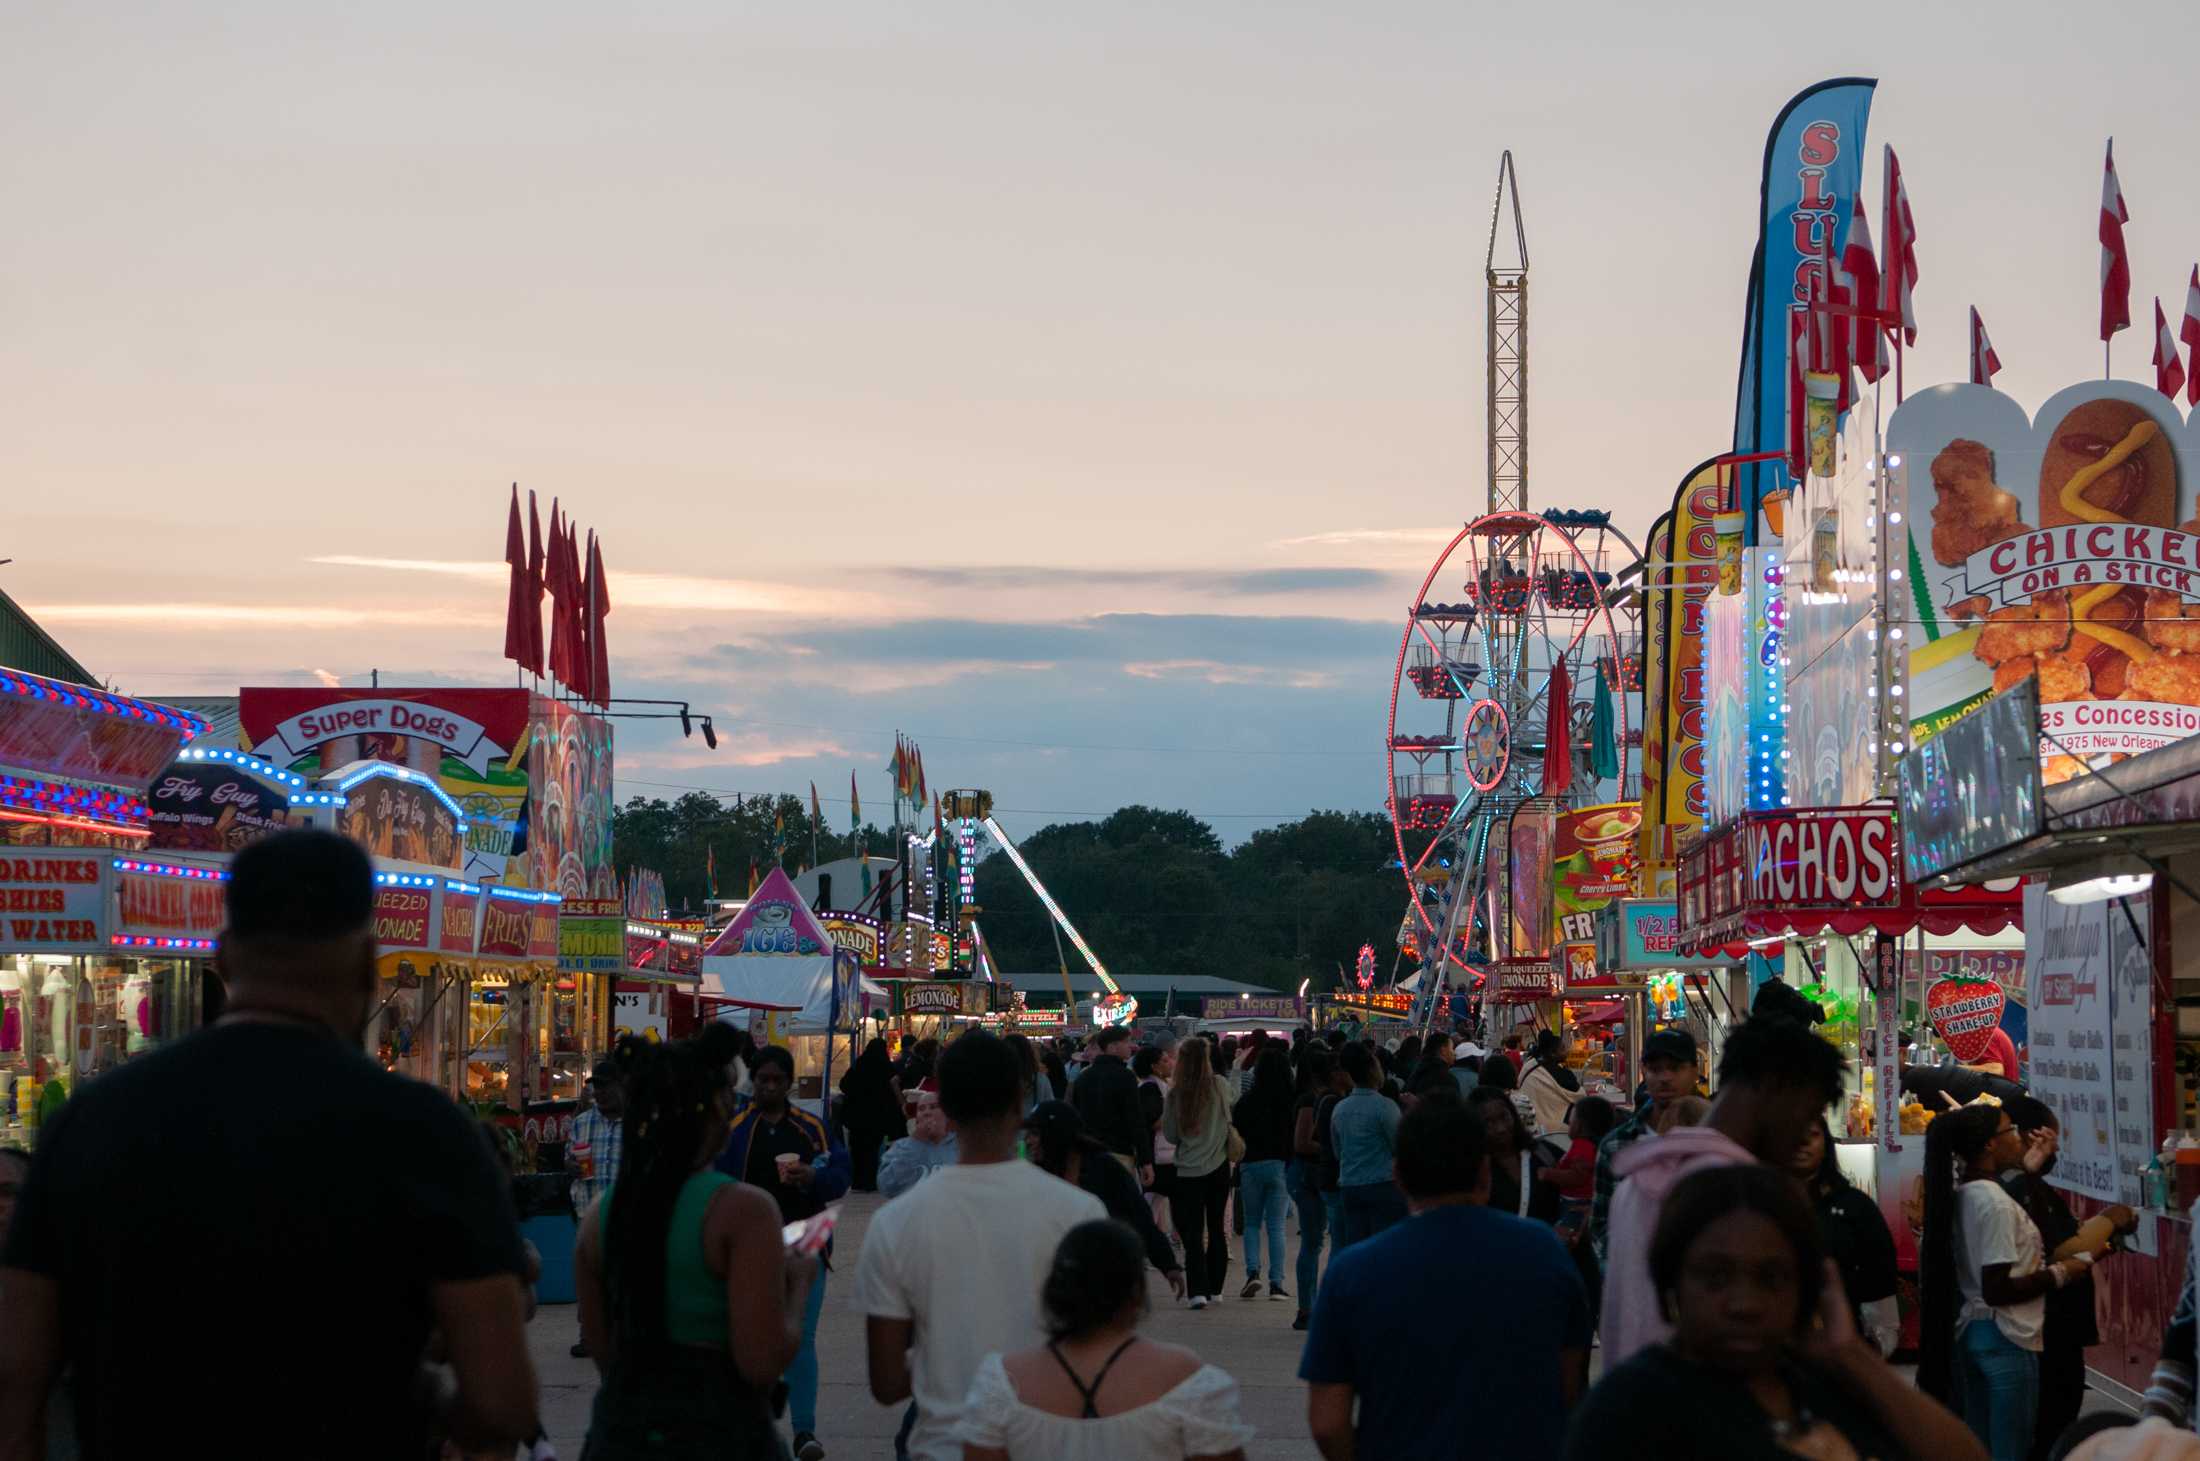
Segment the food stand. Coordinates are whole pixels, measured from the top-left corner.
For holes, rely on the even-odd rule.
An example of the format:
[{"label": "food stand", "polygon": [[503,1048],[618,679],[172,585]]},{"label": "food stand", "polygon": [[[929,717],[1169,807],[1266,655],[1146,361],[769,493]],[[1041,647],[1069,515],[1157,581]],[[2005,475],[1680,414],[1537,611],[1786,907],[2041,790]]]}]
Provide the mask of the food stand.
[{"label": "food stand", "polygon": [[0,1092],[0,1124],[8,1141],[30,1145],[40,1117],[80,1081],[199,1026],[204,1016],[202,971],[221,923],[220,869],[196,860],[146,853],[152,836],[146,795],[156,775],[205,730],[205,721],[188,712],[14,669],[0,668]]},{"label": "food stand", "polygon": [[702,950],[702,970],[723,1018],[744,1017],[759,1040],[785,1045],[795,1057],[795,1099],[814,1102],[822,1113],[831,1090],[835,1037],[852,1037],[859,1017],[860,980],[854,955],[837,947],[816,914],[806,906],[785,872],[775,866],[731,922]]}]

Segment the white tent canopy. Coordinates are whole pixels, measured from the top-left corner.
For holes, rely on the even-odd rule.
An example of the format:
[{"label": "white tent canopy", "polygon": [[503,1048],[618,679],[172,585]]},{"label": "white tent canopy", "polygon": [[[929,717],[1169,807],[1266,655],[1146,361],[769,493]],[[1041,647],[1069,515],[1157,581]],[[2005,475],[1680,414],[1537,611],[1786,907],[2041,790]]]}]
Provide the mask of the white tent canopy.
[{"label": "white tent canopy", "polygon": [[[733,921],[712,940],[702,961],[706,980],[716,982],[718,996],[744,1008],[790,1012],[789,1033],[822,1034],[832,1027],[835,950],[829,935],[801,898],[783,870],[774,868]],[[839,1012],[840,1029],[851,1029],[857,1011],[843,1007]]]},{"label": "white tent canopy", "polygon": [[[785,1025],[790,1034],[825,1034],[831,1019],[833,960],[830,956],[812,959],[737,955],[704,957],[705,991],[740,1007],[792,1013],[794,1018]],[[861,981],[862,992],[881,1002],[888,996],[885,988],[866,978]],[[842,1010],[839,1027],[844,1031],[853,1025],[854,1011]]]}]

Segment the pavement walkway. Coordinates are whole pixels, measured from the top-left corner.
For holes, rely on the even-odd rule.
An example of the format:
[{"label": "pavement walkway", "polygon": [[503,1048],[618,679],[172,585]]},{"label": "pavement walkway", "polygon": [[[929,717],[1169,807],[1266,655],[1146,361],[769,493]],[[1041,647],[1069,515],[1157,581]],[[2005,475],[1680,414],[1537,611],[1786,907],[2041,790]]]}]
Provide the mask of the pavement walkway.
[{"label": "pavement walkway", "polygon": [[[1155,1279],[1153,1317],[1146,1332],[1159,1340],[1186,1345],[1231,1373],[1240,1383],[1245,1417],[1259,1432],[1247,1453],[1250,1461],[1304,1460],[1315,1455],[1306,1424],[1304,1388],[1295,1378],[1303,1335],[1290,1329],[1296,1302],[1236,1299],[1243,1282],[1242,1249],[1233,1237],[1230,1295],[1201,1313],[1187,1311]],[[844,1205],[834,1272],[830,1275],[819,1335],[822,1380],[819,1399],[820,1437],[834,1461],[890,1459],[901,1408],[880,1407],[869,1397],[865,1369],[863,1317],[854,1306],[853,1273],[862,1238],[880,1199],[854,1193]],[[547,1305],[530,1327],[530,1346],[542,1388],[545,1426],[563,1461],[578,1461],[597,1382],[591,1362],[572,1358],[567,1350],[577,1336],[577,1310],[571,1305]],[[1289,1249],[1295,1257],[1298,1239],[1292,1234]]]}]

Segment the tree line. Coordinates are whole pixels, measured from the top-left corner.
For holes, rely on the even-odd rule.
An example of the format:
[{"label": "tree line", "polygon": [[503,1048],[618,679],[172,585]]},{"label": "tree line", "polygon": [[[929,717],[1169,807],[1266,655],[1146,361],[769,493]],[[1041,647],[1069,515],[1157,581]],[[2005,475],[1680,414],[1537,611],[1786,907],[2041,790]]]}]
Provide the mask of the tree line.
[{"label": "tree line", "polygon": [[[1306,979],[1316,992],[1349,980],[1362,944],[1373,945],[1382,977],[1390,976],[1405,903],[1388,821],[1377,813],[1322,811],[1257,832],[1228,850],[1210,826],[1190,813],[1130,805],[1100,820],[1049,824],[1018,844],[1028,862],[1112,973],[1174,978],[1208,974],[1290,992]],[[813,862],[809,806],[794,795],[726,801],[693,791],[673,801],[636,797],[615,813],[614,852],[621,874],[639,865],[662,873],[672,907],[699,910],[709,895],[708,868],[715,851],[718,896],[737,897],[748,892],[750,869],[798,872]],[[980,860],[975,879],[981,927],[998,966],[1016,974],[1085,968],[1065,938],[1058,945],[1052,920],[1006,856],[994,850]],[[854,856],[859,840],[874,855],[891,855],[891,832],[869,825],[859,836],[819,828],[817,861]]]}]

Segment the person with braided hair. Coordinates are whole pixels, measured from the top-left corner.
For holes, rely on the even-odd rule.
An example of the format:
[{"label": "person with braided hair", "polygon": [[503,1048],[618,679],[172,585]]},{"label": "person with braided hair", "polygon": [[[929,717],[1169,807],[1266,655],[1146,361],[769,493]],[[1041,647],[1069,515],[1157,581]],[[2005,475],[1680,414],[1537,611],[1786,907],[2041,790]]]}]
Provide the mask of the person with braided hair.
[{"label": "person with braided hair", "polygon": [[726,1141],[735,1099],[728,1078],[739,1040],[735,1031],[714,1022],[693,1040],[657,1045],[624,1037],[614,1056],[626,1089],[622,1166],[614,1188],[584,1218],[576,1261],[583,1335],[602,1377],[582,1461],[625,1461],[629,1458],[785,1458],[767,1397],[800,1348],[806,1299],[817,1272],[817,1260],[785,1249],[778,1206],[764,1193],[713,1168]]}]

